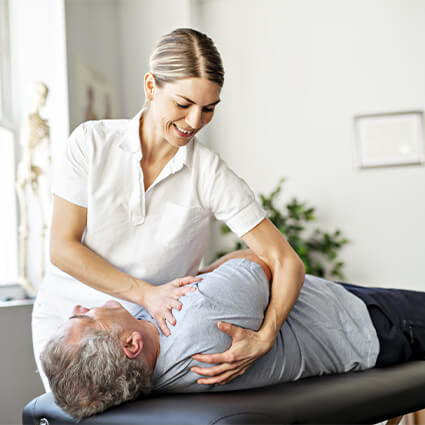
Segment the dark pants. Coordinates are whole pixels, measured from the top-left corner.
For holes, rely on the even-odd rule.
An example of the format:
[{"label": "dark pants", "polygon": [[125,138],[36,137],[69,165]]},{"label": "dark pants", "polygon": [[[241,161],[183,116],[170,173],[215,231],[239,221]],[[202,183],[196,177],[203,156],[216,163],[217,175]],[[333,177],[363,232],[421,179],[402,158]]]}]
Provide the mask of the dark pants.
[{"label": "dark pants", "polygon": [[342,284],[346,289],[364,301],[368,309],[379,339],[380,347],[380,352],[378,356],[376,366],[380,367],[412,360],[425,359],[425,293],[418,291],[364,287],[346,284]]}]

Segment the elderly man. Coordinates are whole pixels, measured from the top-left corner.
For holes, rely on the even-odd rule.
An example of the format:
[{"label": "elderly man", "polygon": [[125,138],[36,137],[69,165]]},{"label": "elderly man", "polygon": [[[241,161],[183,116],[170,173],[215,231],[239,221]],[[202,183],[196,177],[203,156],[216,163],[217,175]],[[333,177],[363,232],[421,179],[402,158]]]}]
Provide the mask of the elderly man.
[{"label": "elderly man", "polygon": [[[249,250],[234,252],[215,263],[194,287],[198,290],[190,292],[181,299],[183,307],[175,312],[176,324],[168,338],[162,335],[152,317],[143,309],[134,317],[116,301],[109,301],[100,307],[90,308],[76,306],[72,316],[47,345],[41,356],[42,364],[57,402],[63,409],[78,419],[103,411],[107,408],[151,391],[166,392],[189,392],[234,390],[296,380],[307,376],[347,372],[396,363],[422,357],[425,351],[424,312],[425,294],[418,292],[343,285],[307,275],[299,297],[270,351],[251,366],[241,376],[220,375],[220,365],[212,367],[209,363],[221,363],[220,355],[207,354],[226,351],[230,344],[238,342],[238,331],[232,324],[251,330],[257,330],[261,325],[269,298],[270,269]],[[224,385],[217,385],[217,373]]]}]

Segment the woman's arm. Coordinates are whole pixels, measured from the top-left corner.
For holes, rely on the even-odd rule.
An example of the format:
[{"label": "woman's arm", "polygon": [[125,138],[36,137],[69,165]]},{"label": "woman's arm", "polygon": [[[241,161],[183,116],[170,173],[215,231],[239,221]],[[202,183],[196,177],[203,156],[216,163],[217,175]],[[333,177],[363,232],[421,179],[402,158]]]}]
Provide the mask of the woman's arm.
[{"label": "woman's arm", "polygon": [[189,277],[174,280],[167,284],[156,287],[143,280],[134,277],[118,270],[97,254],[80,242],[86,225],[87,217],[87,209],[67,201],[54,195],[53,213],[51,229],[50,256],[52,263],[65,272],[91,287],[116,297],[144,306],[157,321],[165,335],[169,335],[169,330],[166,321],[174,326],[175,320],[171,312],[172,308],[181,309],[182,305],[178,299],[188,292],[193,291],[193,287],[185,287],[185,285],[201,280],[197,278]]},{"label": "woman's arm", "polygon": [[272,273],[271,296],[264,320],[262,325],[258,332],[263,335],[269,344],[269,349],[271,349],[280,330],[290,311],[295,303],[304,282],[305,274],[305,268],[302,261],[283,236],[270,220],[265,219],[257,226],[241,238],[270,268]]},{"label": "woman's arm", "polygon": [[262,325],[257,332],[237,327],[228,323],[218,322],[218,328],[232,337],[232,345],[225,353],[213,354],[198,354],[192,357],[201,362],[218,364],[217,366],[206,368],[193,367],[191,371],[208,377],[199,379],[197,383],[222,385],[244,373],[254,361],[265,354],[271,349],[280,330],[291,309],[295,303],[304,281],[305,269],[301,260],[279,231],[268,219],[264,219],[260,224],[246,234],[242,238],[258,257],[268,265],[272,272],[271,297]]}]

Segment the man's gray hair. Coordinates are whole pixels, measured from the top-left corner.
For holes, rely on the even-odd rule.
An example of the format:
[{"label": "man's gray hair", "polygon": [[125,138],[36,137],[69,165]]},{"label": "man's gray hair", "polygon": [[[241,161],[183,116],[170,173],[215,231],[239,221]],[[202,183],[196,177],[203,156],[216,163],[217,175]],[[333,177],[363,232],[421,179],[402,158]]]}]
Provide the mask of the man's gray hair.
[{"label": "man's gray hair", "polygon": [[63,410],[79,420],[85,417],[101,412],[110,407],[135,398],[142,393],[147,394],[151,391],[152,370],[145,365],[141,356],[135,359],[127,358],[121,347],[119,340],[119,331],[115,330],[111,331],[88,329],[79,344],[66,344],[66,335],[60,333],[54,336],[47,344],[40,356],[43,368],[57,403]]}]

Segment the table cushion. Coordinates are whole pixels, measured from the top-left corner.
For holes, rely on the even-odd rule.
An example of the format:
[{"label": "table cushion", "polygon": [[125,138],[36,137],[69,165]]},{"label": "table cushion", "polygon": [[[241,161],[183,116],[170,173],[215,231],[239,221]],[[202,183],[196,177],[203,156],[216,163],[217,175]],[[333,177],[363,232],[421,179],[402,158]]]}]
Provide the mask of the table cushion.
[{"label": "table cushion", "polygon": [[[178,424],[184,425],[223,424],[309,424],[352,424],[375,423],[394,417],[425,408],[425,361],[416,361],[391,367],[346,374],[308,378],[296,382],[280,384],[256,389],[217,393],[175,394],[150,395],[148,398],[132,401],[110,409],[101,414],[84,419],[81,424],[151,425]],[[39,424],[43,417],[51,425],[77,423],[70,416],[65,414],[55,403],[51,393],[47,393],[28,403],[23,412],[23,425]]]}]

